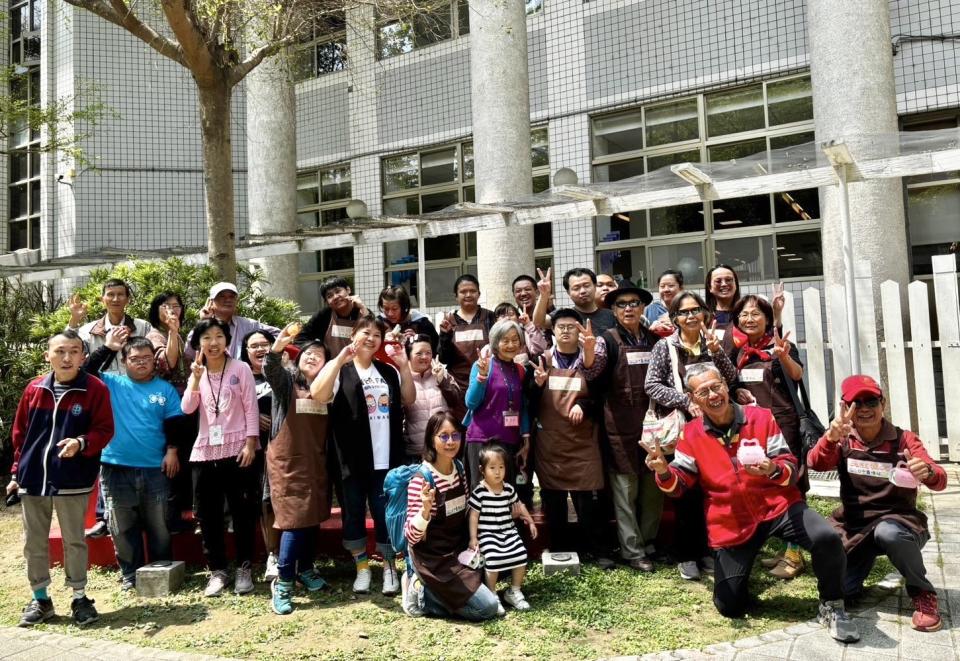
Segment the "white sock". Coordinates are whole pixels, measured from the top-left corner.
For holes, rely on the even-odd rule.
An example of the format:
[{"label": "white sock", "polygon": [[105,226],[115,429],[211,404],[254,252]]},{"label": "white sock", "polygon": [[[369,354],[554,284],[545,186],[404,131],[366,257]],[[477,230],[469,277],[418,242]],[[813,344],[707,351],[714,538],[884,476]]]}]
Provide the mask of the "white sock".
[{"label": "white sock", "polygon": [[85,597],[85,589],[80,588],[82,589],[74,589],[73,592],[73,598],[74,600],[79,599]]}]

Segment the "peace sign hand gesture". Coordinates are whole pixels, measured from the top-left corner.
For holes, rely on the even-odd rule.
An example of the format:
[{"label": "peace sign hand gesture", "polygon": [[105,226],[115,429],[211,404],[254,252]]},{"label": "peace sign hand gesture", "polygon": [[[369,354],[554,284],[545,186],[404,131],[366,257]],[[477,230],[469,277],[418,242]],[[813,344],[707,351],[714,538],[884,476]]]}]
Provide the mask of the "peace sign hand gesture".
[{"label": "peace sign hand gesture", "polygon": [[785,355],[788,355],[790,350],[790,343],[788,339],[791,331],[787,331],[782,338],[779,334],[779,331],[775,326],[774,331],[774,343],[773,354],[775,358],[779,358]]},{"label": "peace sign hand gesture", "polygon": [[704,322],[701,322],[701,330],[704,336],[708,350],[712,353],[718,352],[722,349],[720,340],[716,334],[716,320],[714,320],[708,329]]},{"label": "peace sign hand gesture", "polygon": [[585,353],[586,352],[593,352],[595,349],[597,339],[592,330],[592,326],[591,321],[587,318],[585,326],[578,323],[576,325],[579,332],[579,342]]},{"label": "peace sign hand gesture", "polygon": [[543,387],[547,381],[548,375],[548,371],[543,356],[540,356],[538,363],[534,365],[534,380],[539,387]]},{"label": "peace sign hand gesture", "polygon": [[452,313],[446,313],[444,316],[442,321],[440,322],[439,329],[441,333],[448,333],[452,331],[455,325],[455,322]]},{"label": "peace sign hand gesture", "polygon": [[646,450],[647,454],[645,462],[646,466],[662,478],[668,477],[670,473],[669,463],[664,456],[663,452],[658,442],[653,442],[651,447],[647,447],[640,442],[641,447]]},{"label": "peace sign hand gesture", "polygon": [[537,287],[540,294],[542,296],[550,297],[552,290],[552,267],[548,267],[545,274],[540,268],[537,268],[537,273],[540,279],[537,283]]},{"label": "peace sign hand gesture", "polygon": [[481,379],[486,379],[489,373],[489,347],[484,347],[483,349],[479,349],[477,353],[477,358],[478,374]]},{"label": "peace sign hand gesture", "polygon": [[848,437],[854,432],[853,421],[857,407],[856,403],[851,404],[841,401],[839,415],[831,423],[826,433],[826,439],[832,443],[837,443]]},{"label": "peace sign hand gesture", "polygon": [[192,378],[195,384],[199,384],[200,379],[204,373],[203,356],[202,351],[197,351],[195,359],[190,365]]},{"label": "peace sign hand gesture", "polygon": [[786,302],[783,282],[778,283],[774,283],[772,287],[773,296],[772,297],[771,304],[773,309],[775,324],[779,324],[784,307]]}]

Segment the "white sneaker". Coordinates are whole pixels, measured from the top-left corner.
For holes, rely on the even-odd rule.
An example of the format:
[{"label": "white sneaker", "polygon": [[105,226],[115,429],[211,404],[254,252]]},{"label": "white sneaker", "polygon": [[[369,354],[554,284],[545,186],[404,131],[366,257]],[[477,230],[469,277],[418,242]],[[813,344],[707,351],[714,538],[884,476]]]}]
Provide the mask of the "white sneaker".
[{"label": "white sneaker", "polygon": [[397,594],[401,588],[396,568],[385,563],[383,573],[382,594],[388,596],[392,596]]},{"label": "white sneaker", "polygon": [[700,580],[701,574],[696,562],[694,561],[678,562],[678,566],[680,577],[684,580]]},{"label": "white sneaker", "polygon": [[204,592],[204,597],[212,597],[219,596],[229,583],[229,575],[224,571],[218,570],[211,573],[211,574]]},{"label": "white sneaker", "polygon": [[237,568],[235,579],[235,593],[239,595],[251,593],[254,589],[254,584],[252,578],[251,564],[247,561]]},{"label": "white sneaker", "polygon": [[366,569],[357,571],[357,575],[353,584],[353,593],[365,594],[369,592],[372,579],[372,573],[370,569]]},{"label": "white sneaker", "polygon": [[506,611],[503,606],[501,602],[498,600],[497,607],[497,617],[505,617],[506,613]]},{"label": "white sneaker", "polygon": [[264,579],[265,582],[270,582],[279,577],[278,568],[278,559],[277,555],[271,552],[268,556],[266,564]]},{"label": "white sneaker", "polygon": [[404,571],[401,577],[402,603],[403,610],[408,616],[415,617],[420,617],[425,614],[420,606],[420,589],[421,587],[415,576],[411,579]]},{"label": "white sneaker", "polygon": [[515,587],[511,587],[504,592],[503,599],[508,605],[519,611],[524,611],[530,609],[530,605],[525,598],[521,590]]}]

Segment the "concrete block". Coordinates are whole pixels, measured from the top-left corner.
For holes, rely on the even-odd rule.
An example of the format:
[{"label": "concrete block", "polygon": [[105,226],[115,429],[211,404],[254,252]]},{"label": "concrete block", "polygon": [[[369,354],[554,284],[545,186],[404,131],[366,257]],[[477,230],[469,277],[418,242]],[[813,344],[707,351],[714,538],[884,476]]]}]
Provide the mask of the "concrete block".
[{"label": "concrete block", "polygon": [[578,554],[574,552],[564,553],[544,551],[541,557],[545,576],[549,576],[558,573],[565,572],[575,576],[579,575],[580,571],[580,564]]},{"label": "concrete block", "polygon": [[185,578],[185,564],[181,561],[171,561],[167,562],[155,562],[138,569],[136,573],[136,585],[139,596],[144,597],[158,597],[167,596],[173,593],[182,585]]}]

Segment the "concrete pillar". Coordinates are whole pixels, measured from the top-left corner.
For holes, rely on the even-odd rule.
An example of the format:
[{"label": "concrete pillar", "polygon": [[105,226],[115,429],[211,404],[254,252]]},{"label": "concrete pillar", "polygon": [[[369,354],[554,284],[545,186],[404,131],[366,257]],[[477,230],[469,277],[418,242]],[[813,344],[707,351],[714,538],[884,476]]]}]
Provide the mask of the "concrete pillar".
[{"label": "concrete pillar", "polygon": [[[833,0],[809,0],[807,4],[808,27],[816,138],[817,142],[875,134],[892,134],[898,131],[895,85],[888,0],[859,0],[844,2]],[[879,314],[879,283],[889,279],[905,284],[910,281],[908,244],[901,179],[885,179],[849,185],[854,261],[867,260],[872,268],[876,309]],[[824,275],[825,285],[843,284],[843,259],[838,189],[834,186],[820,189]]]},{"label": "concrete pillar", "polygon": [[[249,232],[255,234],[295,231],[297,226],[296,209],[296,104],[293,80],[290,74],[286,54],[281,54],[264,61],[245,78],[247,109],[247,176]],[[257,258],[252,262],[263,269],[265,282],[263,289],[265,294],[298,301],[298,255],[294,254]]]},{"label": "concrete pillar", "polygon": [[[470,4],[470,66],[476,189],[477,203],[495,203],[517,198],[531,193],[530,123],[526,17],[524,3],[518,1],[490,0],[473,0]],[[534,270],[533,226],[516,226],[477,232],[478,276],[486,305],[491,308],[501,302],[513,300],[511,283],[514,276]]]}]

